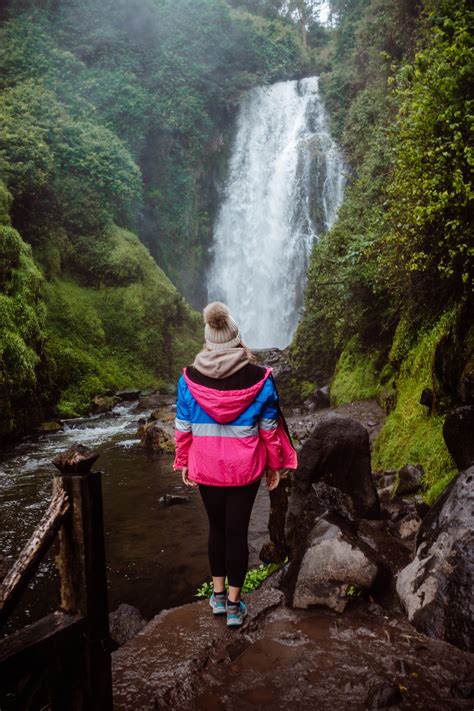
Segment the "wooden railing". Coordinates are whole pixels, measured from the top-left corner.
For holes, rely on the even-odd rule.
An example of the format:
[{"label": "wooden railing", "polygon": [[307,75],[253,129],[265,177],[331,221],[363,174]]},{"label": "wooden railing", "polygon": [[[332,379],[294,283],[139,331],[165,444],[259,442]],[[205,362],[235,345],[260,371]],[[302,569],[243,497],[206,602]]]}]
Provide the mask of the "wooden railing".
[{"label": "wooden railing", "polygon": [[59,471],[53,478],[53,493],[51,503],[32,536],[0,586],[0,625],[4,625],[55,539],[59,537],[59,552],[55,560],[60,580],[60,609],[0,641],[0,710],[5,711],[12,709],[66,711],[111,711],[112,705],[111,666],[101,480],[101,472],[90,471],[98,456],[81,445],[74,445],[65,453],[56,457],[53,462]]}]

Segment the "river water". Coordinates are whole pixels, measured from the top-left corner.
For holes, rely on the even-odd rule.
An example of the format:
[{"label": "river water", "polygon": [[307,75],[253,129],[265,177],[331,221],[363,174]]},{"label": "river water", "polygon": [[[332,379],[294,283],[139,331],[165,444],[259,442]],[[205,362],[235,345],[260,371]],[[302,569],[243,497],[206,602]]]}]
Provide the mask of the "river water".
[{"label": "river water", "polygon": [[[137,440],[137,420],[148,413],[136,411],[136,403],[129,403],[116,407],[109,415],[67,422],[62,432],[24,440],[13,449],[2,452],[0,459],[0,507],[1,511],[0,550],[15,559],[33,531],[50,501],[52,476],[55,470],[50,460],[76,442],[86,445],[101,455],[94,466],[104,471],[102,479],[110,610],[124,602],[138,607],[145,617],[150,618],[162,609],[191,601],[198,586],[209,577],[207,557],[207,520],[198,492],[184,489],[177,474],[172,471],[172,457],[168,455],[147,456]],[[33,580],[7,630],[29,623],[56,609],[58,601],[58,584],[52,551]],[[264,537],[268,510],[268,496],[262,486],[254,513],[251,529],[251,561],[256,565],[258,549]],[[186,494],[190,499],[188,503],[166,508],[159,503],[159,497],[166,493]]]}]

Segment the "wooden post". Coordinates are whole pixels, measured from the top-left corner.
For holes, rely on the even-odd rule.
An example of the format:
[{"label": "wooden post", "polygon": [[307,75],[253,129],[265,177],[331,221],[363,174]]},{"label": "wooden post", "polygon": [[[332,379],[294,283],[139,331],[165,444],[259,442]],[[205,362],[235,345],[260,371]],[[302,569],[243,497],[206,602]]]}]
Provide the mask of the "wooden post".
[{"label": "wooden post", "polygon": [[64,613],[84,616],[86,620],[86,655],[85,666],[86,674],[85,703],[84,708],[91,711],[110,711],[113,707],[109,634],[107,585],[101,480],[101,472],[92,472],[91,468],[98,456],[82,445],[76,444],[52,461],[61,474],[55,476],[53,490],[64,489],[71,505],[59,534],[60,551],[56,561],[61,583],[61,599],[60,608]]}]

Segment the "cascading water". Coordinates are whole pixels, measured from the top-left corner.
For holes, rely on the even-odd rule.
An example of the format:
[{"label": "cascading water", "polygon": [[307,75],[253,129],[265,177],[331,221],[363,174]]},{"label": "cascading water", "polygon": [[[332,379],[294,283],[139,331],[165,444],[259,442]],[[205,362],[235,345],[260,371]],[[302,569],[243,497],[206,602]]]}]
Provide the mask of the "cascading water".
[{"label": "cascading water", "polygon": [[297,81],[280,82],[268,87],[257,88],[247,93],[240,106],[229,168],[229,176],[224,189],[223,200],[215,223],[213,260],[208,279],[209,300],[221,300],[228,304],[241,329],[244,340],[253,348],[286,347],[293,337],[302,309],[307,267],[313,241],[334,222],[343,193],[344,179],[342,158],[329,132],[326,115],[320,98],[317,76]]}]

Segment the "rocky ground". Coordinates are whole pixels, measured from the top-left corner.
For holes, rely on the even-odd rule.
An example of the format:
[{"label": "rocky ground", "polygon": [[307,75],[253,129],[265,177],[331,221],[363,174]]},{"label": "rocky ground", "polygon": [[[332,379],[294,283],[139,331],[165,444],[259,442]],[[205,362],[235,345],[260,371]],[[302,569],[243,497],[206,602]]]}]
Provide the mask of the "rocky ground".
[{"label": "rocky ground", "polygon": [[248,596],[249,620],[240,630],[228,630],[223,619],[214,619],[206,601],[194,603],[161,613],[137,635],[113,654],[114,706],[116,711],[167,709],[218,711],[238,708],[244,711],[265,708],[329,711],[386,708],[430,711],[473,708],[474,656],[444,642],[431,639],[417,632],[401,614],[389,614],[377,604],[368,602],[355,603],[342,615],[325,609],[291,610],[285,606],[282,593],[268,586]]},{"label": "rocky ground", "polygon": [[[214,619],[206,600],[162,612],[113,654],[114,709],[230,709],[291,708],[327,710],[388,708],[421,710],[474,709],[474,655],[415,629],[404,614],[395,590],[396,575],[415,557],[417,531],[427,510],[414,495],[420,475],[413,467],[400,476],[398,496],[391,497],[395,473],[370,473],[369,443],[383,425],[383,412],[374,401],[362,401],[331,410],[303,406],[287,413],[288,424],[298,446],[303,445],[299,475],[309,486],[293,490],[286,531],[293,540],[294,561],[247,598],[250,616],[241,630],[228,630],[223,619]],[[319,548],[331,530],[330,565],[341,565],[336,553],[340,546],[345,570],[353,563],[354,553],[366,555],[366,569],[374,568],[372,576],[353,590],[342,579],[318,580]],[[250,534],[252,563],[267,533],[268,494],[262,486]],[[331,464],[331,456],[344,450],[349,430],[352,441],[349,459]],[[326,510],[316,519],[326,532],[318,537],[310,527],[321,506]],[[312,579],[307,599],[304,561],[309,557]],[[351,488],[354,475],[366,498],[359,500]],[[316,604],[321,595],[334,610]],[[316,461],[324,446],[328,447],[322,461]],[[346,469],[352,477],[344,479]]]}]

